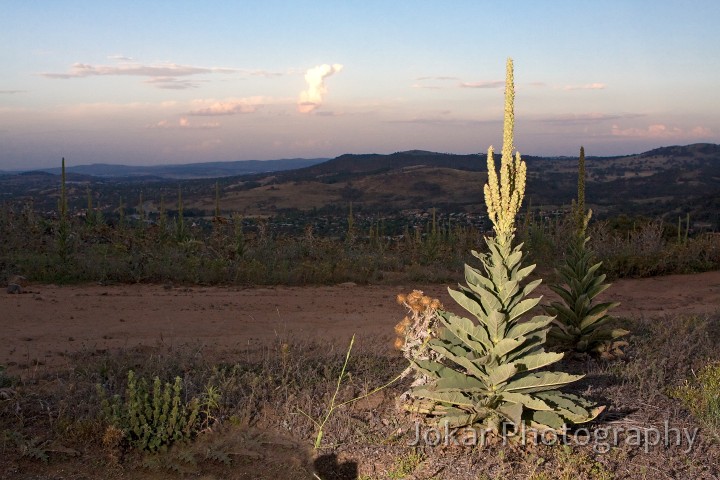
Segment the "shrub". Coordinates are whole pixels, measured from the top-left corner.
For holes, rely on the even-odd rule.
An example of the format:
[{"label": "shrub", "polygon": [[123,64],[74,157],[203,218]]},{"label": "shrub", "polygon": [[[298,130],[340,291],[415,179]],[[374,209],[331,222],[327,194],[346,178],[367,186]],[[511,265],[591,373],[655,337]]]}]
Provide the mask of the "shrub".
[{"label": "shrub", "polygon": [[190,439],[196,432],[199,426],[200,402],[195,396],[188,403],[182,400],[182,379],[176,376],[174,383],[167,382],[163,384],[159,377],[155,377],[151,389],[145,377],[137,379],[133,371],[128,371],[127,386],[124,399],[119,394],[107,399],[104,389],[98,387],[104,413],[111,426],[121,431],[132,447],[149,452],[163,451],[176,442]]}]

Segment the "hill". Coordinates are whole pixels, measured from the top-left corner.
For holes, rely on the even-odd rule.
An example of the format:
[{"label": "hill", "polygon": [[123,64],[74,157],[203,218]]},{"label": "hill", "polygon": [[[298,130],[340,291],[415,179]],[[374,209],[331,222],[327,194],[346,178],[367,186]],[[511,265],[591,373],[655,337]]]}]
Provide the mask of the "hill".
[{"label": "hill", "polygon": [[[350,202],[358,209],[377,213],[434,207],[455,212],[482,212],[484,208],[482,186],[486,180],[486,158],[484,154],[457,155],[418,151],[388,154],[342,155],[333,159],[291,170],[185,180],[161,178],[155,175],[116,178],[69,175],[71,195],[77,207],[83,208],[88,187],[94,193],[96,205],[117,209],[121,196],[125,205],[136,203],[142,193],[145,211],[156,209],[162,195],[168,205],[174,203],[179,185],[182,189],[185,208],[200,214],[213,212],[215,200],[215,183],[220,187],[222,212],[237,212],[247,215],[270,215],[285,211],[307,212],[312,211],[345,212]],[[587,158],[587,202],[599,218],[621,214],[665,217],[671,220],[690,212],[694,221],[716,229],[720,228],[720,144],[695,144],[684,146],[669,146],[634,155]],[[527,199],[534,208],[549,211],[569,205],[576,194],[577,158],[524,156],[528,166]],[[36,204],[51,210],[56,206],[59,181],[58,176],[33,172],[25,175],[0,177],[0,187],[5,199],[34,198]],[[222,165],[210,164],[206,172],[230,171]]]},{"label": "hill", "polygon": [[[147,179],[153,177],[161,179],[183,179],[210,178],[297,169],[323,162],[327,160],[323,158],[313,159],[295,159],[270,160],[264,161],[255,160],[199,163],[146,166],[137,166],[104,164],[100,163],[87,165],[68,166],[65,172],[102,177],[143,177]],[[36,171],[56,174],[60,174],[60,167],[36,170]]]}]

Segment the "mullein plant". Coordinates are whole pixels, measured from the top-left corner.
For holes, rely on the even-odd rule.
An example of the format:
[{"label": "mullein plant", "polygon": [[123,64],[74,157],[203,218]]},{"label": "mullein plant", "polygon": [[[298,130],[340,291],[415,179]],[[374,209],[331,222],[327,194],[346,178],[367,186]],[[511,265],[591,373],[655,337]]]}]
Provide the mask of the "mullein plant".
[{"label": "mullein plant", "polygon": [[183,204],[181,187],[178,185],[178,210],[176,224],[176,236],[178,241],[185,240],[186,234],[184,220],[184,209]]},{"label": "mullein plant", "polygon": [[578,167],[578,189],[577,200],[572,203],[572,215],[574,231],[568,245],[568,249],[564,261],[556,271],[562,283],[551,284],[550,288],[560,297],[560,301],[555,301],[544,307],[545,312],[556,317],[549,332],[550,341],[556,349],[575,352],[580,354],[587,353],[606,359],[612,359],[623,354],[622,349],[628,343],[617,339],[628,334],[628,330],[613,328],[609,325],[612,319],[608,312],[620,304],[613,302],[597,302],[596,297],[611,286],[605,282],[606,275],[600,273],[601,262],[593,263],[594,254],[588,246],[587,227],[593,211],[585,208],[585,149],[581,146]]},{"label": "mullein plant", "polygon": [[[520,430],[524,426],[545,430],[562,431],[569,425],[587,422],[595,418],[603,409],[576,395],[562,392],[558,389],[578,380],[583,376],[539,370],[560,360],[564,354],[545,352],[546,339],[553,318],[549,316],[527,316],[528,312],[539,304],[540,298],[527,298],[542,280],[527,281],[535,266],[522,267],[522,245],[513,245],[515,234],[515,219],[523,199],[526,180],[526,165],[517,152],[513,157],[514,91],[512,60],[508,59],[505,96],[504,140],[499,177],[496,170],[492,147],[487,151],[488,181],[484,189],[487,210],[496,236],[486,239],[489,253],[471,252],[481,262],[482,270],[465,265],[466,286],[459,285],[459,290],[449,290],[451,297],[471,315],[472,320],[447,311],[431,299],[425,309],[412,318],[426,322],[431,330],[427,332],[405,319],[395,330],[406,337],[395,345],[404,352],[416,381],[400,398],[399,403],[405,410],[423,415],[429,422],[452,428],[457,427],[478,426],[497,433]],[[415,294],[411,300],[408,295],[397,298],[415,313],[417,297],[423,295]],[[429,310],[435,318],[426,319]]]},{"label": "mullein plant", "polygon": [[61,164],[61,189],[60,196],[58,203],[59,221],[57,235],[57,245],[59,253],[62,259],[66,259],[69,253],[70,245],[70,222],[68,216],[68,203],[67,198],[66,175],[65,160],[63,156]]}]

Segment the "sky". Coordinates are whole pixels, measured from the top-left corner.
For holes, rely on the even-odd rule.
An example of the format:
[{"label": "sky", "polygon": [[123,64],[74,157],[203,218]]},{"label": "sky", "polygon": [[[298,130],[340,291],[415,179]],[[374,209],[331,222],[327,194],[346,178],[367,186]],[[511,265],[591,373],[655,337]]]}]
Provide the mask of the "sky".
[{"label": "sky", "polygon": [[589,156],[639,153],[656,147],[704,142],[720,143],[720,27],[720,3],[715,0],[603,0],[427,1],[423,0],[151,1],[0,0],[0,171],[58,166],[63,156],[69,165],[104,163],[143,165],[235,160],[333,157],[346,153],[388,153],[414,149],[463,154],[485,152],[490,145],[501,148],[505,61],[511,56],[515,67],[515,145],[522,154],[576,156],[582,144]]}]

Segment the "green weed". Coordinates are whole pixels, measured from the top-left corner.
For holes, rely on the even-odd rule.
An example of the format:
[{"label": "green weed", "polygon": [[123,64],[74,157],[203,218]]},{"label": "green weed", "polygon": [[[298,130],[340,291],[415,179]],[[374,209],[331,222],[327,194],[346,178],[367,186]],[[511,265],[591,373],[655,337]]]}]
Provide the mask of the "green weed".
[{"label": "green weed", "polygon": [[714,362],[706,365],[695,375],[681,386],[669,390],[670,396],[681,401],[685,407],[689,409],[694,416],[702,422],[710,429],[717,433],[716,435],[720,434],[720,362]]},{"label": "green weed", "polygon": [[[182,390],[182,381],[180,377],[176,377],[173,383],[168,382],[162,383],[159,377],[155,377],[151,387],[144,377],[137,378],[131,369],[127,376],[127,383],[124,399],[119,394],[107,399],[104,389],[98,387],[104,413],[108,422],[114,427],[120,430],[134,448],[151,452],[164,451],[173,443],[188,440],[198,431],[201,421],[199,417],[201,405],[200,399],[194,397],[188,402],[183,401]],[[213,389],[213,395],[203,406],[208,416],[210,409],[218,403],[216,393]]]}]

